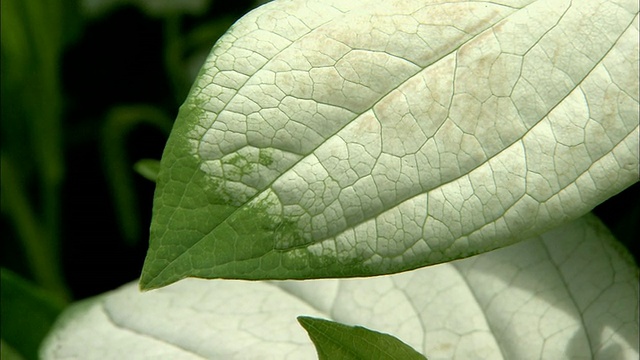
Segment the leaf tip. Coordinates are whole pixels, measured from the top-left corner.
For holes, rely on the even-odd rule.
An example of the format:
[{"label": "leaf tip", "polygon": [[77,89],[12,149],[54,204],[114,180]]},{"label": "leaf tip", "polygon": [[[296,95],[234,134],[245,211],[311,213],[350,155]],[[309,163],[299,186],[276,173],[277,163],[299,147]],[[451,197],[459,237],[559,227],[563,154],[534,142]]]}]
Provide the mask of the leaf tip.
[{"label": "leaf tip", "polygon": [[171,284],[181,279],[175,279],[165,278],[163,279],[157,276],[154,276],[148,272],[144,268],[138,284],[140,292],[146,292],[151,290],[158,289]]},{"label": "leaf tip", "polygon": [[157,287],[153,287],[144,277],[141,277],[138,283],[139,290],[142,292],[146,292],[154,289]]},{"label": "leaf tip", "polygon": [[297,320],[303,328],[308,329],[308,325],[309,327],[315,319],[311,317],[307,316],[299,316],[298,315]]}]

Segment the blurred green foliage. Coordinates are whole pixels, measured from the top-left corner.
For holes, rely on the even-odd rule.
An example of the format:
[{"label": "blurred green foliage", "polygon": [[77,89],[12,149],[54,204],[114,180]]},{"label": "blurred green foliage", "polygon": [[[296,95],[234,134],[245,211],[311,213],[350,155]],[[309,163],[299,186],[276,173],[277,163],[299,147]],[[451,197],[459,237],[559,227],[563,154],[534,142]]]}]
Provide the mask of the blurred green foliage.
[{"label": "blurred green foliage", "polygon": [[68,297],[62,276],[59,259],[60,189],[65,167],[63,156],[61,133],[62,97],[59,72],[62,49],[70,34],[63,25],[67,15],[64,1],[47,1],[28,0],[24,1],[2,1],[1,57],[2,99],[1,103],[2,175],[2,212],[10,219],[21,242],[31,274],[37,282],[46,288],[63,296]]},{"label": "blurred green foliage", "polygon": [[0,274],[3,288],[1,297],[2,305],[0,315],[2,319],[1,330],[3,342],[10,344],[13,349],[27,359],[36,359],[40,341],[44,338],[53,322],[64,307],[65,303],[62,299],[26,281],[9,270],[2,269]]},{"label": "blurred green foliage", "polygon": [[[159,159],[176,113],[205,57],[214,43],[234,21],[257,4],[250,0],[231,3],[212,0],[161,1],[133,0],[2,0],[1,5],[1,175],[2,247],[0,260],[2,268],[2,359],[14,354],[27,359],[37,359],[37,346],[60,310],[67,302],[103,292],[138,277],[147,247],[148,227],[154,184],[133,171],[134,163],[146,158]],[[153,175],[154,160],[139,162],[148,177]]]},{"label": "blurred green foliage", "polygon": [[[205,57],[215,42],[237,18],[264,1],[242,0],[231,2],[215,0],[2,0],[1,5],[1,121],[0,128],[2,239],[0,258],[2,275],[2,357],[16,353],[27,359],[36,359],[35,349],[50,323],[65,303],[107,291],[138,277],[145,257],[154,184],[134,172],[134,164],[147,177],[152,178],[157,170],[157,161],[160,157],[173,119]],[[599,213],[638,257],[638,184],[622,195],[604,204]],[[26,331],[33,320],[38,331]]]}]

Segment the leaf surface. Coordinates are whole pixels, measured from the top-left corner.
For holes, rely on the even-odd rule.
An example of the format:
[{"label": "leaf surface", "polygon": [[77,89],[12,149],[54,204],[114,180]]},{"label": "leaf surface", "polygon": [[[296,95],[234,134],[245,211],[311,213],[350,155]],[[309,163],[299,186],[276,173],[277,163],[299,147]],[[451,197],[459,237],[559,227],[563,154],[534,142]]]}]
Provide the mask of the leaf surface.
[{"label": "leaf surface", "polygon": [[77,358],[92,359],[151,358],[184,359],[220,358],[227,359],[268,358],[279,359],[317,359],[314,348],[304,331],[294,320],[301,315],[331,319],[345,324],[362,326],[392,334],[430,359],[561,359],[566,358],[637,359],[639,354],[638,287],[638,269],[625,249],[620,246],[597,219],[589,215],[528,241],[471,258],[394,275],[373,278],[259,282],[187,279],[161,289],[140,293],[134,283],[85,303],[73,307],[65,313],[47,339],[41,353],[43,359]]},{"label": "leaf surface", "polygon": [[411,360],[426,360],[423,356],[393,336],[364,328],[359,326],[349,326],[324,319],[302,316],[297,319],[308,333],[316,348],[320,360],[334,360],[341,359],[350,360],[369,359],[392,360],[400,359]]},{"label": "leaf surface", "polygon": [[181,109],[163,155],[154,204],[150,246],[141,279],[142,289],[158,288],[185,277],[261,279],[348,277],[393,273],[481,253],[533,236],[581,215],[638,180],[638,2],[629,0],[547,1],[348,1],[274,1],[246,15],[216,44]]}]

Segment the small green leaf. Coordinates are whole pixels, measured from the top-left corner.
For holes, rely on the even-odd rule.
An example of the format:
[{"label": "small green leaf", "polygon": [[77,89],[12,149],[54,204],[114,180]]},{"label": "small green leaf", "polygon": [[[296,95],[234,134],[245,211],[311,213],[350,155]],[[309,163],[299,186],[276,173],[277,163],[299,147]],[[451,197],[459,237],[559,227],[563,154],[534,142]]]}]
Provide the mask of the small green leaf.
[{"label": "small green leaf", "polygon": [[326,360],[343,359],[348,360],[371,359],[390,360],[405,359],[425,360],[424,356],[393,336],[358,326],[349,326],[335,322],[311,317],[301,316],[297,319],[308,333],[316,348],[320,360]]},{"label": "small green leaf", "polygon": [[134,170],[138,173],[145,178],[154,182],[156,182],[158,175],[160,167],[160,161],[153,159],[141,159],[134,164]]}]

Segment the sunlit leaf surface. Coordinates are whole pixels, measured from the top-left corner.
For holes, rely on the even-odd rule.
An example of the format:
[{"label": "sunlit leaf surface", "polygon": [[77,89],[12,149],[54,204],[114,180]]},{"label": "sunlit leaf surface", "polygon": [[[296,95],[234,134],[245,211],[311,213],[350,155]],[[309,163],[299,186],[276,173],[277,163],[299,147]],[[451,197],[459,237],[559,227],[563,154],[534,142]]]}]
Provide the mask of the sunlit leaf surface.
[{"label": "sunlit leaf surface", "polygon": [[142,289],[156,288],[186,277],[264,279],[361,276],[397,272],[481,253],[533,236],[581,215],[638,180],[638,2],[634,0],[530,1],[314,1],[274,1],[246,15],[215,45],[180,113],[163,155],[154,204],[150,246],[141,280]]}]

